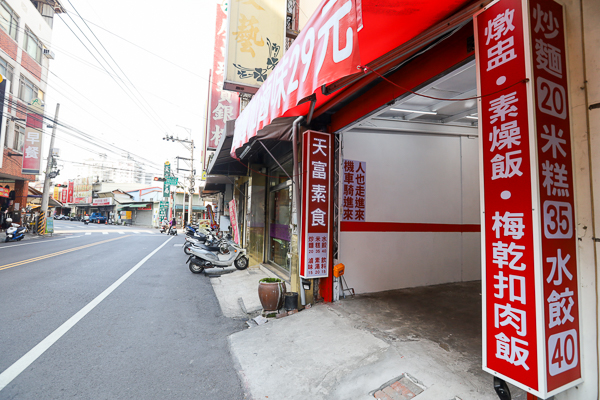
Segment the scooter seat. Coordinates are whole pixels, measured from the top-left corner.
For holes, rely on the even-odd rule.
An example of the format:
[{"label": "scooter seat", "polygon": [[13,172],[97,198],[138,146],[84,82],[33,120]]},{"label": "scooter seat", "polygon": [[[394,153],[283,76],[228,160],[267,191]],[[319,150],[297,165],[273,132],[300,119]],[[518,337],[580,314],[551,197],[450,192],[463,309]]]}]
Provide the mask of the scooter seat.
[{"label": "scooter seat", "polygon": [[199,247],[205,250],[210,251],[220,251],[220,247],[218,246],[210,246],[203,244],[202,243]]}]

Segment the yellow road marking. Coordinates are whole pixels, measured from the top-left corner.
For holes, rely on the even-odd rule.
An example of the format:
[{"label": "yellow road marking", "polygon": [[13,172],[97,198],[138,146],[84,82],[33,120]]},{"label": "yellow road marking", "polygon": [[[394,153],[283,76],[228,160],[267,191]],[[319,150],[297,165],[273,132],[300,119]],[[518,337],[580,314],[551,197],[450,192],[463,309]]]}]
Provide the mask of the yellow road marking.
[{"label": "yellow road marking", "polygon": [[119,236],[119,237],[90,244],[57,252],[37,257],[8,264],[0,266],[0,270],[8,269],[14,267],[45,259],[75,251],[106,243],[117,240],[125,238],[132,235],[128,235],[126,236]]}]

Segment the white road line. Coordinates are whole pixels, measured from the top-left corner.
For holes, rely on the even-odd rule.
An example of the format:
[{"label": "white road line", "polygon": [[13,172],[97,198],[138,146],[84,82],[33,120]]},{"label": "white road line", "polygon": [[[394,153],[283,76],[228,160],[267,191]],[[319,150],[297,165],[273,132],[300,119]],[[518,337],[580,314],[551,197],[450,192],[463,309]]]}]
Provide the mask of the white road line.
[{"label": "white road line", "polygon": [[118,231],[118,234],[124,234],[124,232],[122,231]]},{"label": "white road line", "polygon": [[173,238],[169,238],[162,244],[154,250],[143,259],[109,287],[69,319],[8,368],[0,374],[0,391],[2,390],[43,354],[66,333],[116,289],[145,263],[149,259],[170,241]]},{"label": "white road line", "polygon": [[87,232],[87,233],[84,234],[86,235],[91,235],[91,232]]},{"label": "white road line", "polygon": [[132,231],[132,233],[138,234],[141,232],[137,231]]},{"label": "white road line", "polygon": [[[38,244],[41,242],[35,241],[37,242],[32,242],[28,243],[18,244],[6,246],[2,246],[1,245],[0,250],[7,248],[9,248],[21,246],[36,244]],[[70,238],[82,237],[80,236],[68,236],[68,237],[57,239],[46,240],[42,242],[43,243],[61,240],[72,239]]]},{"label": "white road line", "polygon": [[107,235],[109,233],[107,232],[101,232],[105,235]]}]

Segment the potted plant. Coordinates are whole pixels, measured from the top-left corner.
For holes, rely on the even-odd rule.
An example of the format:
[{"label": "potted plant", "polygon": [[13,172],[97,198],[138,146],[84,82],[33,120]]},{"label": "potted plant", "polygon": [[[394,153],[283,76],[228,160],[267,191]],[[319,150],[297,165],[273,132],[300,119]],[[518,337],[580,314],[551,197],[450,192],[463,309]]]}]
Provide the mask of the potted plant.
[{"label": "potted plant", "polygon": [[264,278],[259,281],[258,293],[261,304],[265,312],[275,312],[282,308],[286,291],[286,286],[284,281],[278,278]]}]

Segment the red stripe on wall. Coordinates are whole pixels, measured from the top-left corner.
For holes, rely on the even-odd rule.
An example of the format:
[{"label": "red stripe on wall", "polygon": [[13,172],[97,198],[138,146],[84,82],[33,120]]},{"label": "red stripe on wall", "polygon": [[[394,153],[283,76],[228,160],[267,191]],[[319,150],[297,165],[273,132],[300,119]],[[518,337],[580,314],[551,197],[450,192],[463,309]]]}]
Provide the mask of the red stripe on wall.
[{"label": "red stripe on wall", "polygon": [[480,224],[448,224],[426,223],[405,223],[383,222],[364,222],[342,221],[340,227],[341,231],[348,232],[480,232]]}]

